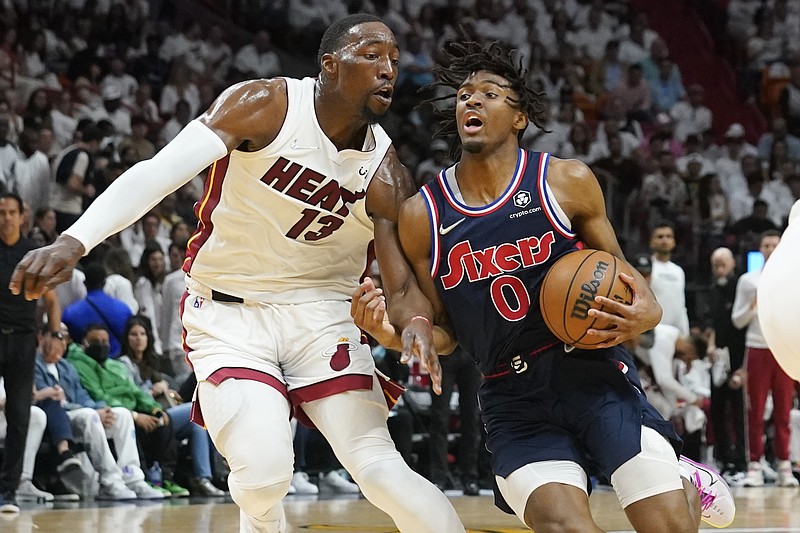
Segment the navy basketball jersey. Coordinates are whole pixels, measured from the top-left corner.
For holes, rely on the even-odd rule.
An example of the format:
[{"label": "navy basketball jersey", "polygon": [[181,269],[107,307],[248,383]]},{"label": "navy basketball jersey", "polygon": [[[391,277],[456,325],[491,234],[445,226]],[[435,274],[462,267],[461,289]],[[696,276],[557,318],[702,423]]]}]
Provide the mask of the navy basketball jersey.
[{"label": "navy basketball jersey", "polygon": [[429,212],[431,236],[431,275],[454,327],[457,340],[477,361],[483,373],[489,375],[505,370],[510,359],[517,355],[525,355],[559,342],[543,322],[538,302],[540,285],[548,269],[557,258],[576,248],[576,239],[568,219],[558,205],[546,182],[549,154],[520,150],[516,169],[507,190],[495,201],[483,207],[471,207],[464,204],[455,177],[455,166],[447,168],[421,190]]}]

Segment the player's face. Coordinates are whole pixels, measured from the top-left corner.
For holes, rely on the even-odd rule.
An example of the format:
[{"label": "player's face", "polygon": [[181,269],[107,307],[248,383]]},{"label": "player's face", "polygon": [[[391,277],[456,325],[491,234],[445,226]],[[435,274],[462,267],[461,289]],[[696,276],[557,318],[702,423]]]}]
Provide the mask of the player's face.
[{"label": "player's face", "polygon": [[378,22],[367,22],[351,28],[346,44],[333,54],[338,70],[338,83],[346,97],[352,101],[361,117],[369,123],[376,123],[388,110],[391,103],[398,70],[400,53],[393,33],[387,26]]},{"label": "player's face", "polygon": [[470,75],[458,89],[456,97],[456,117],[458,132],[465,152],[479,153],[486,145],[504,143],[511,137],[516,141],[517,132],[527,124],[527,120],[516,104],[518,98],[506,79],[499,75],[485,71],[479,71]]}]

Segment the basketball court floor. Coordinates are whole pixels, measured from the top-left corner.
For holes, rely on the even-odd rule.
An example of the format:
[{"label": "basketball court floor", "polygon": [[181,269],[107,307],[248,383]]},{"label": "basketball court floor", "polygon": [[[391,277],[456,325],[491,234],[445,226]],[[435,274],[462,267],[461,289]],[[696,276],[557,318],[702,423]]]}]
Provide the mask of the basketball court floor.
[{"label": "basketball court floor", "polygon": [[[47,508],[40,505],[25,505],[20,515],[0,516],[0,533],[238,533],[238,509],[229,499],[207,500],[182,499],[163,503],[59,504]],[[289,496],[284,503],[291,533],[319,532],[334,533],[393,533],[397,531],[388,517],[365,500],[356,496],[330,498],[323,496]],[[755,489],[734,489],[737,505],[737,516],[733,525],[724,531],[731,533],[800,533],[800,489],[766,487]],[[481,497],[465,497],[456,492],[447,491],[469,533],[522,533],[526,531],[515,517],[503,513],[495,508],[486,490]],[[595,490],[590,500],[593,513],[599,526],[605,530],[619,533],[632,531],[611,490]],[[420,508],[422,514],[430,511]],[[700,531],[717,531],[712,528]]]}]

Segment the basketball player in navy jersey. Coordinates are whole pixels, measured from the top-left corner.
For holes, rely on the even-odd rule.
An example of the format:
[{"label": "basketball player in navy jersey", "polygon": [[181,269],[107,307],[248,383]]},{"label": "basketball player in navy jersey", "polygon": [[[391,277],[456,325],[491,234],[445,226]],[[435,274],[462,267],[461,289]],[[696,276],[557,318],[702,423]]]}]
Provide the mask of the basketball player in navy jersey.
[{"label": "basketball player in navy jersey", "polygon": [[429,324],[412,316],[430,316],[430,305],[417,286],[400,250],[396,228],[399,207],[414,191],[410,174],[400,163],[387,135],[376,123],[391,104],[400,52],[390,28],[371,15],[352,15],[332,24],[323,36],[318,55],[319,78],[252,80],[228,88],[199,119],[192,122],[151,160],[137,164],[117,179],[54,244],[26,255],[17,267],[9,288],[32,299],[68,278],[79,258],[104,239],[131,224],[165,196],[211,165],[204,197],[196,207],[200,224],[186,249],[187,292],[181,305],[187,353],[198,380],[195,402],[216,445],[230,463],[229,491],[241,510],[241,533],[285,532],[286,522],[280,501],[289,489],[293,471],[291,410],[317,425],[367,498],[390,515],[403,533],[460,533],[465,530],[443,493],[408,467],[394,447],[386,425],[388,410],[369,349],[348,314],[350,296],[367,264],[367,249],[372,237],[387,286],[392,288],[392,305],[409,313],[401,322],[407,347],[424,356],[433,349]]},{"label": "basketball player in navy jersey", "polygon": [[[539,127],[547,115],[545,97],[526,86],[526,74],[500,45],[454,45],[447,68],[438,69],[438,86],[455,90],[455,109],[446,114],[442,132],[459,136],[461,159],[403,205],[398,223],[402,248],[414,268],[422,290],[432,302],[441,349],[447,345],[447,331],[475,358],[485,378],[479,394],[499,494],[498,507],[515,514],[535,532],[599,531],[590,514],[587,471],[597,470],[610,480],[633,527],[640,532],[697,532],[701,518],[718,527],[728,526],[734,517],[733,499],[717,473],[678,458],[680,440],[672,428],[645,399],[631,356],[618,343],[657,325],[662,312],[642,276],[620,275],[635,293],[630,307],[599,296],[597,300],[612,312],[589,311],[611,321],[617,327],[610,331],[589,330],[601,348],[588,351],[565,346],[545,326],[538,305],[538,291],[547,270],[559,257],[576,249],[579,239],[589,248],[604,250],[625,260],[605,212],[603,196],[595,177],[583,163],[520,149],[519,138],[530,121]],[[392,348],[401,343],[384,320],[386,304],[368,279],[355,294],[351,310],[357,323]]]}]

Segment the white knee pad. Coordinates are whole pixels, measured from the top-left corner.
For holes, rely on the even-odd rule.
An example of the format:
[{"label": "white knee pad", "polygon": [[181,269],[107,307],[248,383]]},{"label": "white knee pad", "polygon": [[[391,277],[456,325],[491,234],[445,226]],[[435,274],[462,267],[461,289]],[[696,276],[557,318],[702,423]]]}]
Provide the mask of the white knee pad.
[{"label": "white knee pad", "polygon": [[665,437],[648,427],[642,427],[641,438],[641,452],[619,467],[612,475],[610,480],[623,509],[636,502],[649,497],[675,490],[683,490],[683,484],[675,451]]},{"label": "white knee pad", "polygon": [[280,393],[268,385],[254,381],[229,379],[216,386],[205,381],[199,384],[198,396],[207,428],[217,448],[226,458],[231,469],[228,481],[232,498],[247,515],[256,519],[263,518],[276,506],[289,490],[294,461],[288,403]]}]

